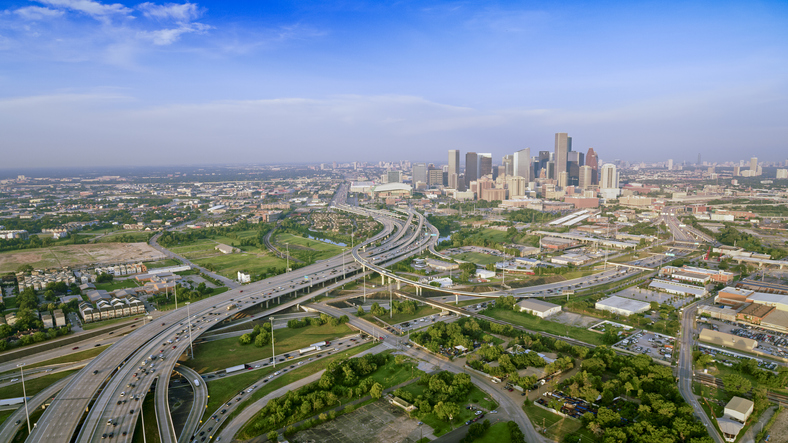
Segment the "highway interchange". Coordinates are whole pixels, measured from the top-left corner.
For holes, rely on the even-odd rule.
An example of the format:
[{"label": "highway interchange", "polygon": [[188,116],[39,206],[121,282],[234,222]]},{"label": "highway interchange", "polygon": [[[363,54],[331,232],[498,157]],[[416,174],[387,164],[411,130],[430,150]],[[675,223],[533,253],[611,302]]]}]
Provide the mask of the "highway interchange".
[{"label": "highway interchange", "polygon": [[[246,308],[276,301],[278,305],[266,310],[253,318],[265,318],[291,306],[306,302],[321,292],[327,292],[370,271],[375,271],[389,278],[434,291],[438,288],[403,279],[384,268],[433,246],[437,239],[437,230],[417,212],[405,211],[394,216],[386,212],[365,210],[345,205],[343,197],[332,202],[335,208],[373,217],[383,225],[383,230],[373,238],[336,257],[264,280],[243,286],[167,313],[144,326],[129,327],[125,337],[111,337],[115,344],[87,364],[80,372],[57,383],[35,396],[31,403],[41,404],[58,392],[51,404],[38,421],[27,441],[32,442],[97,442],[111,436],[120,441],[130,438],[139,417],[142,402],[155,379],[160,388],[156,390],[157,420],[163,442],[182,441],[198,430],[200,412],[190,415],[180,439],[175,435],[167,404],[167,383],[179,357],[188,350],[190,339],[196,338],[208,329]],[[637,271],[612,269],[572,281],[484,294],[446,290],[450,294],[480,297],[498,297],[503,295],[532,296],[561,296],[561,289],[589,287],[627,278]],[[399,340],[362,319],[352,317],[350,323],[361,330],[381,337],[390,346],[396,346]],[[0,427],[0,441],[8,441],[25,422],[17,423],[20,413],[19,409]],[[542,441],[541,437],[523,414],[515,414],[529,441]],[[684,373],[687,364],[680,364],[680,386],[683,395],[686,390],[682,383],[691,383],[691,360],[688,374]],[[664,262],[664,257],[655,256],[641,261],[644,266],[658,265]],[[432,362],[435,358],[420,351],[408,350],[409,354]],[[502,398],[502,407],[519,410],[519,405],[510,405]],[[197,398],[195,404],[204,404],[205,398]],[[488,381],[473,379],[484,386]],[[444,368],[445,361],[437,364]],[[345,191],[337,194],[344,197]]]}]

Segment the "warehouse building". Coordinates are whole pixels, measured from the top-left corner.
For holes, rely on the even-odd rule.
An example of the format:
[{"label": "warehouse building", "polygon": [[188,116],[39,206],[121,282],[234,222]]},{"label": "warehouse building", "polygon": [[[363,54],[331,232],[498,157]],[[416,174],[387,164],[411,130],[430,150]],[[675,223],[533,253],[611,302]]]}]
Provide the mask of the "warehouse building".
[{"label": "warehouse building", "polygon": [[726,405],[724,409],[724,416],[717,419],[719,427],[723,434],[725,440],[731,442],[735,441],[739,433],[743,428],[747,420],[754,410],[754,403],[750,400],[735,396]]},{"label": "warehouse building", "polygon": [[616,296],[612,296],[605,299],[600,300],[595,304],[595,308],[597,309],[616,313],[620,315],[629,316],[635,314],[644,312],[650,309],[650,303],[642,302],[637,300]]},{"label": "warehouse building", "polygon": [[535,299],[527,298],[517,303],[517,305],[521,312],[525,312],[541,318],[544,318],[561,312],[562,308],[558,305]]},{"label": "warehouse building", "polygon": [[688,297],[702,298],[706,297],[708,293],[705,288],[689,284],[673,282],[655,279],[650,283],[649,288],[658,291]]},{"label": "warehouse building", "polygon": [[748,305],[737,314],[737,320],[746,321],[755,324],[761,324],[762,320],[776,308],[757,303],[752,303]]},{"label": "warehouse building", "polygon": [[752,339],[741,337],[731,334],[718,331],[714,331],[710,329],[703,329],[700,334],[699,340],[707,343],[719,346],[736,349],[744,351],[751,352],[757,347],[758,343],[757,341]]}]

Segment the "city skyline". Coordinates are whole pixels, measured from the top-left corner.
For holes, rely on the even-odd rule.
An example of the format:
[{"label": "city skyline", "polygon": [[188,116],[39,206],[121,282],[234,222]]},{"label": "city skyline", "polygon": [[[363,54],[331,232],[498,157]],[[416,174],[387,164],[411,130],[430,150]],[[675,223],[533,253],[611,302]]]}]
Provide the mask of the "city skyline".
[{"label": "city skyline", "polygon": [[699,152],[705,161],[737,160],[756,146],[759,159],[775,162],[785,155],[788,63],[785,52],[788,6],[781,2],[653,5],[602,5],[533,3],[523,7],[487,2],[469,4],[435,3],[397,4],[269,3],[259,7],[218,2],[180,3],[109,3],[91,0],[5,1],[0,10],[0,119],[5,123],[0,140],[6,152],[2,167],[150,165],[293,162],[307,157],[316,161],[373,161],[395,153],[394,158],[416,158],[433,151],[433,160],[448,149],[492,153],[494,158],[529,147],[535,152],[553,148],[552,134],[563,130],[575,136],[573,150],[599,149],[607,160],[694,162]]}]

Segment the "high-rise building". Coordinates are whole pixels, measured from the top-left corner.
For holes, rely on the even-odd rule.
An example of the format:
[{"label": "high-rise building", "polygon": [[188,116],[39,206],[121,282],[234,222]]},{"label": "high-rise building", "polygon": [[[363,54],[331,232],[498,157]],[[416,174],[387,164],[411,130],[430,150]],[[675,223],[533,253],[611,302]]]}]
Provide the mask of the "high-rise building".
[{"label": "high-rise building", "polygon": [[426,184],[428,182],[427,171],[427,163],[413,163],[412,168],[412,180],[414,187],[417,183],[421,182]]},{"label": "high-rise building", "polygon": [[669,159],[667,162],[667,169],[669,170],[673,170],[673,159]]},{"label": "high-rise building", "polygon": [[566,133],[555,133],[555,150],[554,159],[555,167],[554,176],[560,180],[560,174],[567,171],[568,152],[571,151],[572,138]]},{"label": "high-rise building", "polygon": [[788,169],[777,169],[776,172],[776,178],[779,179],[788,179]]},{"label": "high-rise building", "polygon": [[522,177],[525,179],[526,183],[533,180],[531,169],[532,171],[530,148],[526,148],[514,153],[513,160],[514,175]]},{"label": "high-rise building", "polygon": [[602,189],[618,189],[618,177],[615,165],[609,163],[602,166],[601,174],[600,187]]},{"label": "high-rise building", "polygon": [[488,153],[479,153],[477,159],[478,157],[478,178],[485,177],[483,176],[492,174],[492,154]]},{"label": "high-rise building", "polygon": [[478,155],[474,152],[466,152],[465,177],[464,181],[465,183],[466,189],[470,187],[470,182],[478,180]]},{"label": "high-rise building", "polygon": [[579,180],[578,185],[581,189],[585,190],[593,186],[592,177],[592,167],[588,165],[584,165],[579,168]]},{"label": "high-rise building", "polygon": [[523,177],[517,176],[507,176],[506,181],[507,186],[510,199],[525,196],[526,189],[527,183]]},{"label": "high-rise building", "polygon": [[571,151],[567,153],[567,160],[568,186],[577,186],[579,182],[579,168],[584,165],[584,154],[580,152],[576,151]]},{"label": "high-rise building", "polygon": [[597,154],[593,148],[589,148],[585,157],[585,165],[592,167],[592,176],[591,180],[594,185],[598,184],[599,178],[599,162]]},{"label": "high-rise building", "polygon": [[387,182],[390,183],[395,183],[402,182],[402,172],[400,171],[388,171],[387,174]]},{"label": "high-rise building", "polygon": [[546,172],[547,165],[550,160],[550,151],[539,151],[538,157],[533,165],[534,175],[533,179],[543,177],[543,169],[545,172],[543,178],[550,178]]},{"label": "high-rise building", "polygon": [[427,172],[427,184],[430,186],[439,186],[443,184],[443,173],[442,169],[430,168]]},{"label": "high-rise building", "polygon": [[452,173],[452,174],[447,173],[447,184],[448,188],[452,189],[456,189],[459,190],[459,178],[457,174],[456,173]]},{"label": "high-rise building", "polygon": [[741,167],[738,165],[734,165],[733,170],[733,176],[741,176]]},{"label": "high-rise building", "polygon": [[513,164],[514,164],[513,155],[505,155],[502,160],[502,164],[505,168],[505,175],[509,176],[514,175],[514,171]]},{"label": "high-rise building", "polygon": [[[451,182],[452,175],[458,177],[460,173],[460,150],[448,150],[448,173],[449,181]],[[449,187],[453,189],[457,189],[455,180],[454,186],[450,183],[448,183]]]},{"label": "high-rise building", "polygon": [[569,176],[567,171],[563,171],[559,173],[557,186],[561,188],[566,188],[569,184]]},{"label": "high-rise building", "polygon": [[752,157],[750,160],[750,171],[753,173],[757,173],[758,161],[757,157]]}]

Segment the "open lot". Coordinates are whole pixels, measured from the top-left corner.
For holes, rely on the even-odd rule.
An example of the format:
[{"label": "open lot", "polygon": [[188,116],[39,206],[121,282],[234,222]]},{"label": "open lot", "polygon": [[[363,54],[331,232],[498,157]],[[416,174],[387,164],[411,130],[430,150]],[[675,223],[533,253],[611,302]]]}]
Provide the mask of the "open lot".
[{"label": "open lot", "polygon": [[91,264],[106,264],[160,260],[164,255],[146,243],[103,243],[99,244],[66,245],[0,253],[0,273],[16,271],[22,265],[30,265],[37,269],[41,269],[68,266],[73,267]]},{"label": "open lot", "polygon": [[602,341],[603,335],[591,331],[587,329],[554,322],[549,319],[544,320],[532,315],[498,308],[489,308],[482,313],[491,317],[524,327],[533,331],[541,331],[563,336],[567,336],[592,344],[600,345],[604,344]]},{"label": "open lot", "polygon": [[235,253],[233,254],[217,255],[210,258],[205,258],[194,260],[194,262],[202,266],[210,265],[218,273],[228,278],[235,279],[238,271],[246,271],[255,274],[264,273],[268,267],[284,268],[287,262],[269,253],[262,254],[242,253]]},{"label": "open lot", "polygon": [[[408,438],[411,442],[419,439],[420,432],[417,420],[410,419],[402,409],[392,405],[383,400],[379,400],[350,413],[307,430],[296,433],[294,440],[302,442],[309,441],[331,443],[341,443],[352,442],[356,443],[391,442],[401,442]],[[428,426],[424,426],[423,433],[428,434],[432,431]]]},{"label": "open lot", "polygon": [[287,233],[280,233],[275,236],[275,243],[283,249],[285,244],[289,244],[291,254],[296,254],[300,251],[308,252],[313,254],[314,260],[323,260],[334,256],[342,252],[342,248],[338,246],[312,239],[302,237]]}]

